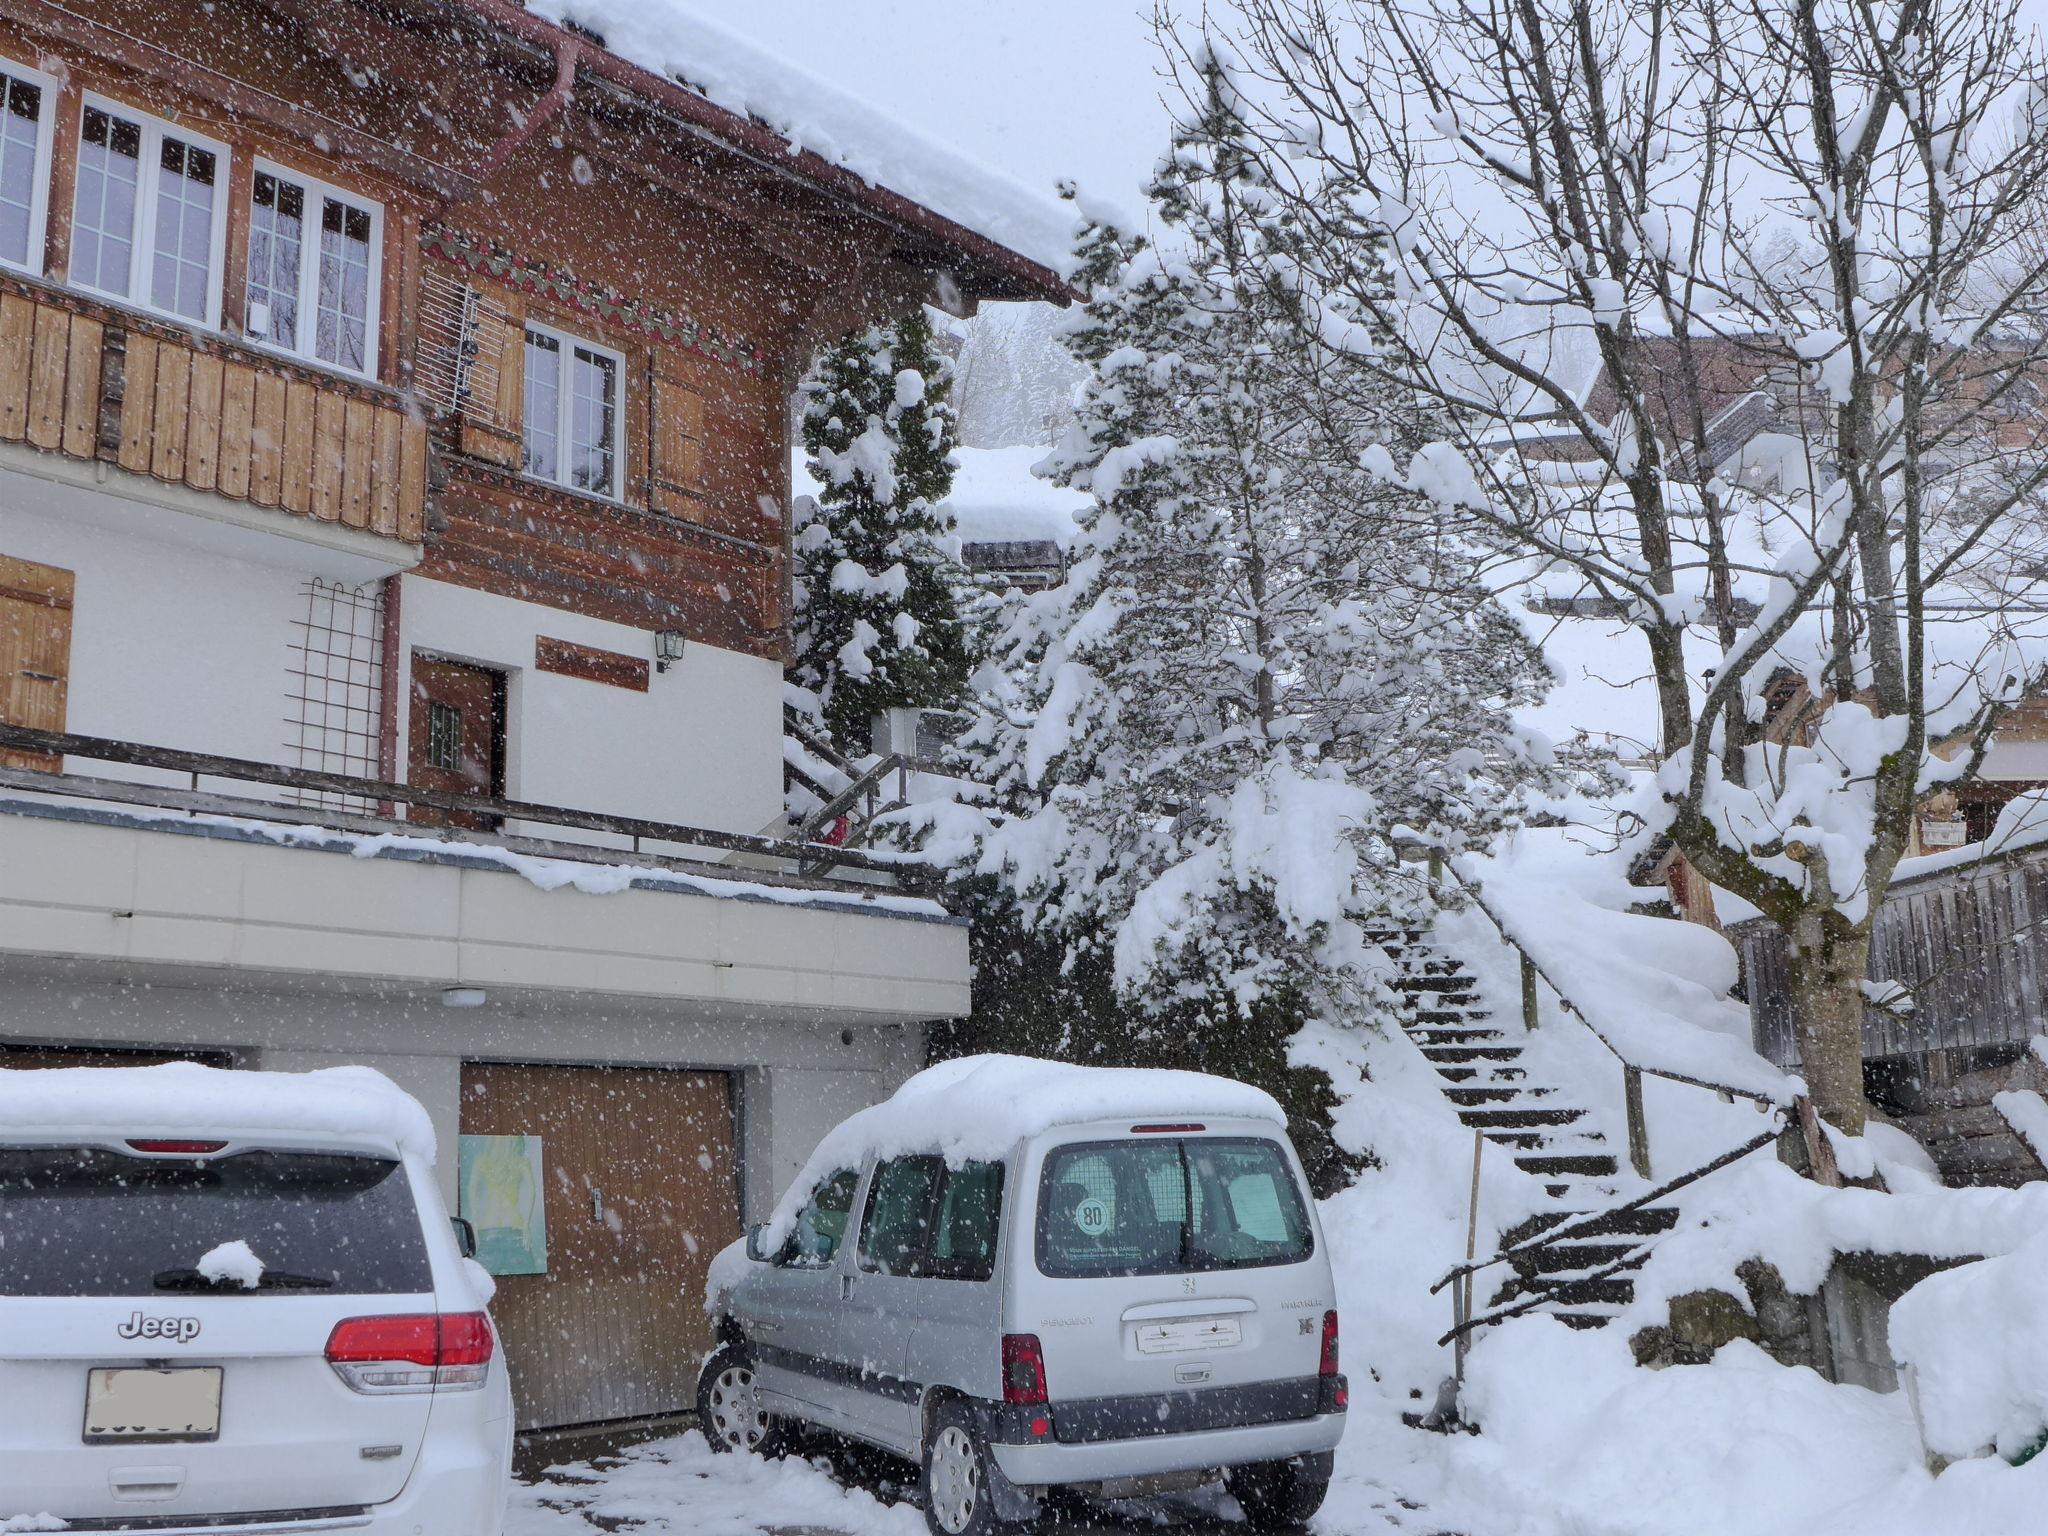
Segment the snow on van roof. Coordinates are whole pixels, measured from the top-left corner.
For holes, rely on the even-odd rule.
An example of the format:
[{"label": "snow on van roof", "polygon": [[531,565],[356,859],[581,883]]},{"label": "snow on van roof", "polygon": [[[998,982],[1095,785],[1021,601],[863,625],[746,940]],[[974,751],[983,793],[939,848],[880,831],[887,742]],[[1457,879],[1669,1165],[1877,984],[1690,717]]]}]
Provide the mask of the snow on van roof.
[{"label": "snow on van roof", "polygon": [[359,1065],[295,1073],[219,1069],[188,1062],[142,1067],[27,1069],[0,1069],[0,1137],[25,1136],[42,1139],[55,1134],[141,1138],[287,1140],[295,1136],[342,1139],[396,1155],[415,1154],[431,1162],[436,1154],[433,1127],[421,1104],[378,1071]]},{"label": "snow on van roof", "polygon": [[1277,1102],[1263,1090],[1225,1078],[1189,1071],[1079,1066],[1011,1055],[985,1054],[942,1062],[911,1077],[887,1100],[855,1114],[828,1133],[780,1201],[767,1226],[770,1245],[780,1241],[812,1188],[833,1170],[859,1167],[867,1158],[936,1153],[952,1164],[998,1159],[1024,1138],[1055,1127],[1104,1120],[1179,1122],[1212,1118],[1265,1120],[1284,1127],[1287,1119]]}]

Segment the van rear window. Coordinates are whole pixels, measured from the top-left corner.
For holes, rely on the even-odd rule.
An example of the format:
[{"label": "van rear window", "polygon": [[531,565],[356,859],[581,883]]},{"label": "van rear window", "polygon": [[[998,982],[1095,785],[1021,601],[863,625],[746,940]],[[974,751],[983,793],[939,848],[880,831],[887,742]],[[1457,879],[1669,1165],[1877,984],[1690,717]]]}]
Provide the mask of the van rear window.
[{"label": "van rear window", "polygon": [[1049,1153],[1041,1179],[1036,1250],[1039,1270],[1054,1277],[1141,1275],[1257,1267],[1301,1262],[1312,1254],[1314,1240],[1303,1197],[1284,1154],[1275,1142],[1254,1138],[1148,1138],[1063,1145]]},{"label": "van rear window", "polygon": [[136,1157],[98,1147],[0,1147],[0,1296],[155,1296],[170,1293],[249,1295],[241,1286],[217,1284],[196,1271],[201,1258],[220,1245],[243,1239],[265,1267],[258,1288],[265,1293],[418,1294],[433,1290],[429,1261],[412,1192],[399,1162],[364,1156],[258,1151],[204,1160]]}]

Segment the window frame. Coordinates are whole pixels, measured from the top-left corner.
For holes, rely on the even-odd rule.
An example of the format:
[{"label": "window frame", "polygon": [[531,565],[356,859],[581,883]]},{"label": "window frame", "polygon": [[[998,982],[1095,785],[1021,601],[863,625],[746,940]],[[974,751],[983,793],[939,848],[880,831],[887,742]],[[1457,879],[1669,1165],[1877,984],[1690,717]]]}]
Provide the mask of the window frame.
[{"label": "window frame", "polygon": [[[944,1280],[984,1284],[994,1279],[1001,1262],[1004,1202],[1009,1180],[1005,1159],[974,1160],[971,1165],[995,1170],[994,1208],[991,1214],[993,1240],[985,1263],[937,1256],[938,1216],[943,1208],[950,1181],[958,1171],[937,1153],[908,1153],[872,1162],[860,1205],[860,1227],[854,1246],[855,1267],[864,1274],[919,1281]],[[867,1251],[882,1169],[895,1162],[935,1163],[936,1169],[925,1198],[920,1242],[903,1270],[890,1269]]]},{"label": "window frame", "polygon": [[[317,368],[373,381],[381,377],[381,296],[385,233],[385,209],[381,200],[363,195],[260,154],[251,158],[244,196],[250,215],[246,236],[254,243],[255,179],[266,174],[299,187],[310,205],[302,229],[298,297],[300,319],[299,338],[290,346],[248,333],[249,274],[248,253],[244,252],[243,311],[240,322],[247,343]],[[369,212],[371,225],[365,367],[359,369],[317,356],[320,225],[311,208],[324,209],[325,197]]]},{"label": "window frame", "polygon": [[[225,284],[227,217],[235,183],[236,163],[227,143],[99,92],[83,91],[73,133],[82,149],[86,111],[95,110],[137,123],[142,133],[135,217],[131,232],[128,293],[122,294],[83,280],[67,269],[69,285],[83,292],[181,324],[213,332],[221,331]],[[216,156],[216,196],[209,239],[206,314],[202,320],[159,306],[150,299],[146,280],[154,259],[162,144],[165,134]],[[74,254],[77,222],[78,176],[74,168],[70,222]]]},{"label": "window frame", "polygon": [[42,91],[42,108],[38,118],[38,140],[34,163],[26,260],[18,263],[0,254],[0,267],[41,278],[46,272],[48,222],[53,186],[54,142],[61,115],[55,110],[60,93],[55,78],[43,71],[0,55],[0,72],[36,86]]},{"label": "window frame", "polygon": [[[528,316],[523,320],[520,337],[522,378],[520,431],[521,477],[534,483],[615,503],[623,502],[626,477],[623,452],[626,418],[627,360],[623,352],[595,340]],[[603,491],[574,485],[568,478],[570,433],[574,402],[570,368],[564,367],[558,383],[555,420],[557,471],[553,476],[540,475],[523,467],[528,430],[524,408],[525,348],[532,333],[553,340],[566,364],[573,359],[573,351],[578,348],[612,362],[617,386],[609,447],[612,467],[611,486]]]}]

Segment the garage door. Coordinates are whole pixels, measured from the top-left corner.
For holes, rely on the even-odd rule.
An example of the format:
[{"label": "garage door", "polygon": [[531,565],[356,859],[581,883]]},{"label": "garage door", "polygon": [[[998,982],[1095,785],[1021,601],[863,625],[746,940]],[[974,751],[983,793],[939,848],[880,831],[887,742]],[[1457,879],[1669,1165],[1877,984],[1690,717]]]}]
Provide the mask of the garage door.
[{"label": "garage door", "polygon": [[91,1067],[130,1067],[154,1065],[177,1061],[192,1061],[216,1067],[228,1067],[229,1058],[226,1052],[196,1050],[183,1052],[172,1052],[93,1047],[0,1045],[0,1069],[37,1069]]},{"label": "garage door", "polygon": [[[511,1269],[544,1267],[543,1273],[501,1273],[493,1309],[512,1370],[519,1428],[589,1423],[675,1412],[693,1406],[696,1369],[712,1340],[701,1297],[709,1260],[739,1234],[732,1081],[726,1074],[662,1070],[483,1064],[464,1066],[460,1130],[466,1137],[525,1138],[525,1142],[466,1142],[467,1156],[538,1160],[545,1237],[534,1223],[524,1236],[485,1231],[486,1260]],[[466,1177],[466,1203],[488,1187]]]}]

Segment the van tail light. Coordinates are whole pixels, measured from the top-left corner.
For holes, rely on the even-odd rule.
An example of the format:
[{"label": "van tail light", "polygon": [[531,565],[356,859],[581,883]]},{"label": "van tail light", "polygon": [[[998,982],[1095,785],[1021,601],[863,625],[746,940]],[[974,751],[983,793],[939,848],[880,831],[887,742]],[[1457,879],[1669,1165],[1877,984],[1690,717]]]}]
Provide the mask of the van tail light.
[{"label": "van tail light", "polygon": [[1339,1320],[1337,1310],[1326,1310],[1322,1318],[1320,1359],[1318,1375],[1325,1377],[1336,1376],[1339,1372]]},{"label": "van tail light", "polygon": [[1043,1405],[1049,1402],[1046,1372],[1041,1344],[1037,1336],[1028,1334],[1011,1334],[1002,1336],[1001,1351],[1003,1394],[1006,1405]]},{"label": "van tail light", "polygon": [[1331,1309],[1323,1313],[1318,1380],[1318,1412],[1324,1415],[1348,1410],[1348,1382],[1339,1370],[1339,1322],[1337,1310]]},{"label": "van tail light", "polygon": [[349,1318],[336,1324],[326,1344],[325,1358],[351,1390],[369,1395],[474,1390],[484,1385],[495,1341],[485,1313],[453,1314],[406,1314]]}]

